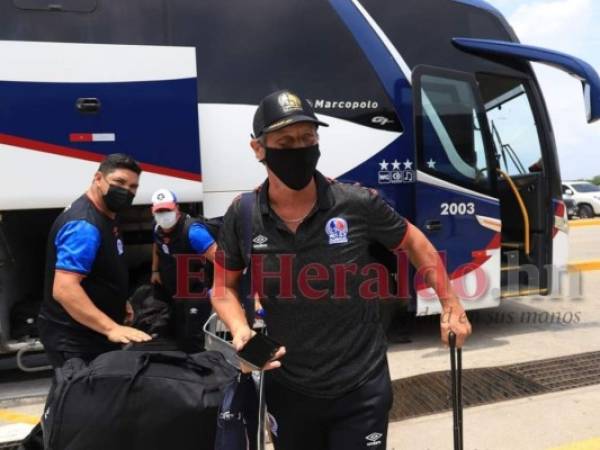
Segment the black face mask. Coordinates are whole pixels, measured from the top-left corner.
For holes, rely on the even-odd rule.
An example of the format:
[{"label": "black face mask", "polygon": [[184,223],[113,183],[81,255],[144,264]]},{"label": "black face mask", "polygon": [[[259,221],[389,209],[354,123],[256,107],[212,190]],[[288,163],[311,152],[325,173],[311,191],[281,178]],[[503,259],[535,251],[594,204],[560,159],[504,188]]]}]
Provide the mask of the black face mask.
[{"label": "black face mask", "polygon": [[319,144],[302,148],[292,148],[276,149],[265,146],[266,154],[264,161],[269,169],[271,169],[280,180],[290,188],[296,190],[300,190],[307,186],[314,175],[317,163],[320,156]]},{"label": "black face mask", "polygon": [[121,212],[131,206],[135,195],[128,190],[122,187],[110,184],[107,193],[103,195],[103,199],[106,206],[109,210],[115,213]]}]

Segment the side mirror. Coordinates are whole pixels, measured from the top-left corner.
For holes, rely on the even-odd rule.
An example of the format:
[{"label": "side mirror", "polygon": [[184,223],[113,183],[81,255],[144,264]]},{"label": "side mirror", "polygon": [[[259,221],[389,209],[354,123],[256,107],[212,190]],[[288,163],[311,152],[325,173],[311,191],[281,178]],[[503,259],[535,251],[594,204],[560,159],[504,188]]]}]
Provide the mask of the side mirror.
[{"label": "side mirror", "polygon": [[565,194],[572,196],[574,193],[575,192],[571,189],[566,188],[568,189],[565,190]]}]

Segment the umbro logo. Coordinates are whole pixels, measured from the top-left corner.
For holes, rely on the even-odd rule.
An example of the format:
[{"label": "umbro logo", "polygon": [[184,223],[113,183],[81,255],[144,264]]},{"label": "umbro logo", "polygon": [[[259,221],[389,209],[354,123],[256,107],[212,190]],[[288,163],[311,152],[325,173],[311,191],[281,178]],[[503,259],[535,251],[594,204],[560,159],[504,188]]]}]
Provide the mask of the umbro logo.
[{"label": "umbro logo", "polygon": [[253,242],[260,245],[266,243],[268,240],[268,238],[262,235],[257,235],[253,240]]},{"label": "umbro logo", "polygon": [[380,433],[372,433],[367,436],[364,438],[368,441],[367,446],[370,447],[378,446],[382,444],[381,440],[380,440],[383,435]]},{"label": "umbro logo", "polygon": [[256,249],[266,248],[267,246],[268,238],[265,236],[260,234],[254,238],[253,241],[253,248]]}]

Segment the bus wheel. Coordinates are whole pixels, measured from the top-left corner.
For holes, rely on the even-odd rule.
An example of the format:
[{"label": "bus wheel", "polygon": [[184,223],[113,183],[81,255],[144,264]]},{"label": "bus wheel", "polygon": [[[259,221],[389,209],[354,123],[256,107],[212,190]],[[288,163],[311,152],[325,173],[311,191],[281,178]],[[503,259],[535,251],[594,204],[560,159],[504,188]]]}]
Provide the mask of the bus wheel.
[{"label": "bus wheel", "polygon": [[583,219],[590,218],[592,218],[594,215],[592,208],[588,205],[580,205],[578,209],[578,216]]}]

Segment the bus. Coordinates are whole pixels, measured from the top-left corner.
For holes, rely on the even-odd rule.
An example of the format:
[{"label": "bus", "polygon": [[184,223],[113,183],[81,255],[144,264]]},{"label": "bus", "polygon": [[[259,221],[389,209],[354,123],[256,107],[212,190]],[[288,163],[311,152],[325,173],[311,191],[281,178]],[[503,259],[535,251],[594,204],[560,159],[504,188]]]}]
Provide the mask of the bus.
[{"label": "bus", "polygon": [[[478,0],[227,0],[11,0],[0,3],[0,315],[0,353],[22,352],[41,348],[35,338],[11,335],[11,311],[24,302],[39,302],[42,297],[43,272],[47,234],[56,215],[87,188],[100,160],[109,153],[122,152],[135,156],[144,170],[134,208],[122,218],[133,287],[148,273],[151,236],[149,205],[152,191],[163,186],[173,190],[185,206],[208,217],[222,215],[234,197],[259,185],[265,175],[248,146],[253,113],[261,97],[277,89],[288,88],[308,99],[321,119],[332,125],[320,131],[322,153],[319,168],[325,175],[376,188],[442,251],[454,284],[462,288],[466,309],[494,308],[505,298],[555,293],[567,260],[567,215],[562,197],[560,169],[550,118],[531,62],[545,63],[574,76],[582,85],[589,123],[600,118],[600,80],[594,68],[577,58],[551,50],[521,44],[506,19],[488,3]],[[430,290],[418,283],[410,286],[410,310],[418,316],[441,312]]]}]

